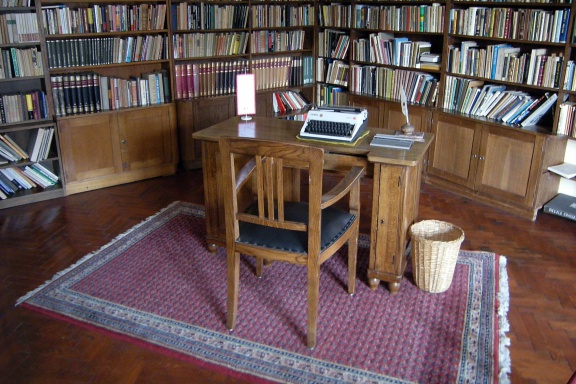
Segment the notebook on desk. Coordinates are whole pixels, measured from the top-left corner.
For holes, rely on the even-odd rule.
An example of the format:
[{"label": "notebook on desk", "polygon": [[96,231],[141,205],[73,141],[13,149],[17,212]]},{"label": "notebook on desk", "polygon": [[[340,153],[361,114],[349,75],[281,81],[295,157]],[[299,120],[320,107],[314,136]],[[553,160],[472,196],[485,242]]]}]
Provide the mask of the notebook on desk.
[{"label": "notebook on desk", "polygon": [[390,148],[401,149],[407,150],[411,148],[413,141],[412,139],[403,138],[399,137],[396,137],[392,135],[380,134],[376,134],[369,145],[374,146]]}]

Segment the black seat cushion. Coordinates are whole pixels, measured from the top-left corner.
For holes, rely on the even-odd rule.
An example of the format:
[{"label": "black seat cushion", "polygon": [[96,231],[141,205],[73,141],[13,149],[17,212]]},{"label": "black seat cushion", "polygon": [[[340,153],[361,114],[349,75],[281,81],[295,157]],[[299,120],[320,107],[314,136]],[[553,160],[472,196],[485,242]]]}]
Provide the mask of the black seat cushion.
[{"label": "black seat cushion", "polygon": [[[308,236],[306,232],[286,230],[277,228],[268,227],[250,223],[240,222],[239,227],[240,235],[237,241],[242,243],[287,251],[301,253],[307,253],[308,245]],[[338,208],[330,207],[322,210],[321,247],[321,251],[328,247],[341,237],[354,221],[356,216]],[[304,202],[286,202],[285,207],[285,220],[295,221],[304,223],[308,223],[309,205]],[[253,204],[246,212],[256,214],[258,213],[257,205]]]}]

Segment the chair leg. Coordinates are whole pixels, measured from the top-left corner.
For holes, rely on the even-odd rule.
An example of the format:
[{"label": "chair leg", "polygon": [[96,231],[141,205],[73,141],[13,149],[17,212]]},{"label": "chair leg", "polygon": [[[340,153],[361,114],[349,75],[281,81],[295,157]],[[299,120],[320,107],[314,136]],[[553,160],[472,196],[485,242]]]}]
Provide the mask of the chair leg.
[{"label": "chair leg", "polygon": [[235,327],[238,304],[239,280],[240,258],[240,253],[228,250],[227,257],[227,328],[232,331]]},{"label": "chair leg", "polygon": [[308,348],[312,349],[316,347],[317,325],[318,308],[319,290],[319,266],[317,261],[311,262],[309,260],[308,269],[308,320],[307,343]]},{"label": "chair leg", "polygon": [[351,296],[355,294],[356,272],[357,264],[358,242],[359,227],[357,225],[353,235],[349,238],[348,243],[348,292]]},{"label": "chair leg", "polygon": [[256,260],[256,274],[258,278],[261,278],[263,274],[264,259],[260,257],[257,257]]}]

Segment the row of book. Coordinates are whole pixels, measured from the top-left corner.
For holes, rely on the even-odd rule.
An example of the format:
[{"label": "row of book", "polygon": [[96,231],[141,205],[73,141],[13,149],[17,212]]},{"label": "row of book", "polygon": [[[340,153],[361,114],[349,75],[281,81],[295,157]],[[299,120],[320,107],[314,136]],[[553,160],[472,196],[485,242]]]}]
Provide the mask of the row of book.
[{"label": "row of book", "polygon": [[168,50],[167,37],[164,35],[137,35],[139,36],[94,38],[80,39],[65,39],[47,40],[48,58],[50,68],[65,68],[81,66],[89,66],[159,60],[164,60],[168,58]]},{"label": "row of book", "polygon": [[313,80],[313,56],[284,56],[261,58],[252,60],[251,69],[247,60],[231,60],[214,62],[194,63],[183,63],[175,65],[175,73],[176,99],[182,99],[233,94],[236,92],[236,75],[250,71],[255,75],[256,85],[256,90],[290,87],[312,84]]},{"label": "row of book", "polygon": [[411,41],[405,37],[395,37],[390,33],[381,32],[379,33],[373,33],[369,35],[369,39],[359,39],[354,42],[353,56],[354,60],[387,65],[392,65],[416,68],[420,68],[421,60],[421,54],[430,53],[432,46],[431,42],[423,41]]},{"label": "row of book", "polygon": [[576,62],[573,60],[568,60],[566,68],[566,70],[563,87],[564,90],[576,91]]},{"label": "row of book", "polygon": [[202,30],[225,29],[238,29],[247,28],[247,23],[249,11],[248,5],[244,4],[235,5],[227,4],[190,3],[185,2],[172,5],[172,26],[174,30]]},{"label": "row of book", "polygon": [[319,32],[318,40],[318,55],[320,56],[338,59],[346,59],[348,52],[350,42],[350,38],[349,34],[343,31],[327,29]]},{"label": "row of book", "polygon": [[312,84],[313,80],[313,56],[281,56],[279,57],[269,57],[253,59],[252,62],[251,72],[255,74],[256,80],[256,90],[261,90],[285,87],[291,87]]},{"label": "row of book", "polygon": [[44,74],[41,54],[36,47],[19,49],[19,48],[12,47],[7,49],[0,48],[1,61],[0,62],[0,79],[4,79],[21,77],[40,76]]},{"label": "row of book", "polygon": [[434,3],[430,5],[383,6],[361,5],[356,5],[355,12],[355,16],[356,28],[361,28],[377,30],[385,30],[409,32],[422,32],[439,33],[443,32],[445,7],[439,3]]},{"label": "row of book", "polygon": [[189,99],[199,97],[226,95],[236,93],[236,75],[248,72],[248,64],[247,60],[230,60],[224,61],[204,63],[184,63],[175,65],[175,83],[176,91],[175,95],[176,99]]},{"label": "row of book", "polygon": [[133,76],[127,79],[117,77],[105,76],[91,72],[75,73],[51,76],[52,93],[55,107],[56,116],[66,116],[135,107],[161,104],[171,100],[170,81],[167,71],[161,70],[144,73],[139,77]]},{"label": "row of book", "polygon": [[59,179],[57,175],[39,163],[35,163],[33,164],[21,167],[10,167],[0,169],[0,199],[6,199],[17,192],[19,190],[26,190],[39,187],[44,189],[57,183]]},{"label": "row of book", "polygon": [[348,105],[348,93],[345,88],[337,86],[326,84],[319,84],[316,88],[316,98],[318,106],[331,105]]},{"label": "row of book", "polygon": [[535,48],[528,52],[521,52],[521,47],[513,47],[507,44],[489,45],[485,48],[476,47],[476,41],[465,41],[461,43],[461,47],[449,46],[449,51],[447,71],[453,73],[504,81],[551,88],[558,88],[560,84],[560,77],[564,59],[562,54],[548,54],[546,48]]},{"label": "row of book", "polygon": [[319,27],[351,28],[352,19],[352,8],[350,4],[331,3],[333,4],[323,4],[319,5],[318,18]]},{"label": "row of book", "polygon": [[9,135],[7,133],[0,136],[0,159],[4,158],[7,162],[16,162],[28,160],[34,162],[42,161],[48,158],[51,150],[54,134],[54,127],[45,127],[27,131],[28,136],[24,138],[27,142],[27,148],[25,149],[14,139]]},{"label": "row of book", "polygon": [[303,30],[280,31],[270,30],[263,30],[261,31],[256,31],[252,32],[250,42],[251,52],[254,53],[281,52],[303,50],[304,48],[305,31]]},{"label": "row of book", "polygon": [[4,0],[0,1],[0,7],[29,7],[34,3],[30,0]]},{"label": "row of book", "polygon": [[557,43],[565,43],[567,38],[570,18],[570,8],[562,9],[548,10],[524,8],[516,8],[470,7],[466,9],[451,9],[449,16],[449,33],[473,36],[535,41],[543,41]]},{"label": "row of book", "polygon": [[39,120],[48,118],[48,109],[45,92],[40,90],[28,91],[30,92],[19,93],[0,95],[0,120],[2,124],[7,124],[18,123],[33,120]]},{"label": "row of book", "polygon": [[252,14],[252,28],[258,28],[292,27],[313,26],[314,24],[314,5],[312,4],[297,5],[291,4],[285,4],[281,5],[259,5],[253,6],[251,10]]},{"label": "row of book", "polygon": [[2,13],[0,16],[0,44],[26,43],[33,42],[39,42],[40,38],[37,20],[35,13]]},{"label": "row of book", "polygon": [[165,29],[166,9],[166,4],[146,4],[133,5],[123,4],[94,5],[87,7],[77,7],[71,8],[65,5],[42,6],[42,20],[45,33],[51,35],[68,34],[114,32],[161,30]]},{"label": "row of book", "polygon": [[306,108],[311,104],[299,92],[293,91],[283,91],[281,92],[275,92],[272,94],[273,108],[274,113],[285,113],[300,110]]},{"label": "row of book", "polygon": [[432,75],[415,71],[401,70],[384,67],[367,66],[353,65],[351,69],[351,83],[349,88],[350,92],[389,99],[401,100],[401,94],[400,89],[403,88],[406,94],[407,101],[413,104],[428,106],[435,106],[439,85],[439,81]]},{"label": "row of book", "polygon": [[557,134],[570,136],[571,137],[576,138],[576,127],[575,129],[576,121],[576,102],[566,101],[560,104],[560,108],[559,117],[557,128]]},{"label": "row of book", "polygon": [[317,59],[316,71],[317,81],[337,85],[347,86],[348,84],[349,74],[350,68],[349,64],[340,60],[336,60],[321,58]]},{"label": "row of book", "polygon": [[504,85],[490,84],[485,84],[481,81],[447,76],[446,95],[442,107],[448,110],[479,117],[484,117],[505,123],[524,126],[532,126],[542,122],[545,118],[550,116],[558,97],[557,93],[547,92],[536,99],[526,92],[507,90]]},{"label": "row of book", "polygon": [[221,56],[240,55],[246,53],[249,36],[248,32],[225,32],[221,33],[196,33],[174,34],[172,39],[173,43],[173,54],[175,59]]}]

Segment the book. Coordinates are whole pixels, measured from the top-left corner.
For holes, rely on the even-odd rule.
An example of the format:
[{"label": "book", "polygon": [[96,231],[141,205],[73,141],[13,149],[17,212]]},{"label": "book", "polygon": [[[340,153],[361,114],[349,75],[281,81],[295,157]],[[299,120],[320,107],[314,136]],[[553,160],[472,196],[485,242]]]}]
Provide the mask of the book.
[{"label": "book", "polygon": [[576,221],[576,197],[561,193],[558,193],[557,196],[544,205],[543,210],[544,212],[555,215],[572,220],[572,221]]},{"label": "book", "polygon": [[557,165],[548,167],[548,170],[561,176],[568,179],[576,177],[576,164],[568,163],[564,162],[564,163]]},{"label": "book", "polygon": [[537,124],[540,120],[552,107],[555,103],[557,99],[558,95],[555,93],[553,93],[540,105],[534,110],[528,116],[525,120],[520,123],[523,127],[531,126]]}]

